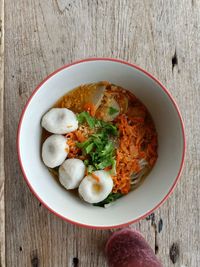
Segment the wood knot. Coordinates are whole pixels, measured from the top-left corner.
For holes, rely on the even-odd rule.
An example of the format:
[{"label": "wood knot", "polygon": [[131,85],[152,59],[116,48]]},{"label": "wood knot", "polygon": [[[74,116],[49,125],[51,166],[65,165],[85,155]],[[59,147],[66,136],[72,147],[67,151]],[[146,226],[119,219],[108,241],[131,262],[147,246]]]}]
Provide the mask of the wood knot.
[{"label": "wood knot", "polygon": [[37,254],[37,250],[33,250],[31,254],[31,266],[34,267],[38,267],[39,265],[39,260]]},{"label": "wood knot", "polygon": [[19,96],[21,97],[25,95],[26,93],[26,84],[23,82],[19,82],[18,91]]},{"label": "wood knot", "polygon": [[161,217],[158,223],[158,232],[160,233],[162,231],[163,227],[163,221]]},{"label": "wood knot", "polygon": [[37,257],[34,257],[31,261],[32,267],[38,267],[39,265],[39,261]]},{"label": "wood knot", "polygon": [[172,58],[172,73],[174,68],[177,64],[178,66],[178,59],[177,54],[175,49],[175,52]]},{"label": "wood knot", "polygon": [[80,260],[76,257],[74,257],[73,260],[73,267],[78,267],[79,261]]},{"label": "wood knot", "polygon": [[179,257],[179,247],[178,243],[173,243],[170,249],[169,256],[170,254],[170,258],[173,264],[175,264],[177,261]]}]

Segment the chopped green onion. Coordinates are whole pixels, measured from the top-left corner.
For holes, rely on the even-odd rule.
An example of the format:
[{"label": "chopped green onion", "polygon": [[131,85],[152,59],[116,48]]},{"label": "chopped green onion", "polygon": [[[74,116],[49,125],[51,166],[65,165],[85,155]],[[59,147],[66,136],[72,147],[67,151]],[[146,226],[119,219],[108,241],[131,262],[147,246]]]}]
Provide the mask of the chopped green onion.
[{"label": "chopped green onion", "polygon": [[89,154],[92,150],[94,147],[94,143],[90,143],[85,149],[86,154]]},{"label": "chopped green onion", "polygon": [[95,169],[95,167],[91,165],[88,165],[87,170],[89,174],[93,172]]},{"label": "chopped green onion", "polygon": [[86,121],[90,127],[90,128],[94,128],[95,124],[95,118],[91,117],[88,112],[84,111],[77,115],[77,119],[80,124]]},{"label": "chopped green onion", "polygon": [[118,131],[116,126],[108,122],[105,122],[101,120],[99,120],[91,116],[90,115],[88,112],[84,111],[77,115],[77,119],[80,124],[87,122],[90,128],[98,127],[96,128],[102,128],[103,133],[114,135],[117,135]]},{"label": "chopped green onion", "polygon": [[103,169],[107,167],[111,166],[111,161],[112,163],[111,159],[108,159],[104,160],[98,164],[95,164],[95,167],[98,169]]},{"label": "chopped green onion", "polygon": [[115,148],[113,143],[110,138],[111,135],[116,136],[118,135],[118,131],[116,126],[109,122],[105,122],[97,119],[90,116],[88,112],[82,112],[77,116],[79,123],[87,122],[90,128],[96,127],[96,132],[88,137],[88,139],[84,142],[76,142],[77,147],[81,149],[83,154],[88,156],[85,162],[85,166],[89,167],[89,171],[99,170],[103,169],[107,167],[111,167],[114,174]]}]

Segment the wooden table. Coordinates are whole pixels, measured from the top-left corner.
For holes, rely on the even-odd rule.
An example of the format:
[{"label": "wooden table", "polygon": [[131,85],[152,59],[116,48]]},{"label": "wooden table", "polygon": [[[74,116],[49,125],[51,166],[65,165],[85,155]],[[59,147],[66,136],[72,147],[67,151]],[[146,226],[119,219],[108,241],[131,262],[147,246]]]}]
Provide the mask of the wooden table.
[{"label": "wooden table", "polygon": [[149,217],[131,226],[141,231],[165,266],[190,267],[200,267],[200,261],[200,150],[200,0],[194,0],[70,0],[0,0],[0,153],[0,215],[1,251],[0,266],[17,267],[35,266],[56,267],[72,266],[87,267],[107,267],[103,253],[103,246],[111,231],[88,230],[76,227],[61,220],[46,210],[31,193],[22,176],[17,159],[16,146],[16,134],[19,117],[23,107],[34,88],[42,79],[54,70],[63,65],[78,59],[89,57],[110,57],[123,59],[141,66],[157,77],[165,84],[176,100],[182,113],[185,124],[187,140],[187,152],[184,171],[175,191],[165,204]]}]

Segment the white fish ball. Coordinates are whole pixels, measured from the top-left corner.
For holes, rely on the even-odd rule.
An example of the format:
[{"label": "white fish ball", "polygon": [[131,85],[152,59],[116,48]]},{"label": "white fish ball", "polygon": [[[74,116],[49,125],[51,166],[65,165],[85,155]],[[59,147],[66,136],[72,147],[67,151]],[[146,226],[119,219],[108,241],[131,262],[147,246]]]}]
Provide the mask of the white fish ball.
[{"label": "white fish ball", "polygon": [[91,203],[97,203],[102,201],[111,193],[113,186],[113,181],[109,173],[103,170],[98,170],[100,171],[95,171],[94,174],[98,177],[99,181],[90,175],[86,176],[82,181],[79,186],[79,188],[78,190],[80,195],[86,202]]},{"label": "white fish ball", "polygon": [[67,189],[74,189],[78,187],[85,174],[86,167],[85,166],[82,160],[73,158],[72,159],[68,159],[64,161],[64,162],[59,168],[59,179],[61,184]]},{"label": "white fish ball", "polygon": [[42,158],[45,165],[51,168],[57,167],[57,166],[61,165],[67,156],[69,148],[67,141],[65,137],[61,135],[51,135],[51,136],[47,138],[43,144],[42,149]]},{"label": "white fish ball", "polygon": [[65,134],[73,131],[77,129],[78,127],[78,122],[75,114],[70,110],[66,108],[53,108],[49,111],[43,116],[41,124],[43,128],[44,128],[48,131],[55,134]]}]

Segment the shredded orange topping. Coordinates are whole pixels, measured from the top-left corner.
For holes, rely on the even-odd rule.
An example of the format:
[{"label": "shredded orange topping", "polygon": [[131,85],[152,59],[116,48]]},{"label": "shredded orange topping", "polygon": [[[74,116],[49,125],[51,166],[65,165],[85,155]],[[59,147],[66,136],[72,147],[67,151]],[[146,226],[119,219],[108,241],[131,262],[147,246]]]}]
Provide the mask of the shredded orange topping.
[{"label": "shredded orange topping", "polygon": [[[119,148],[117,149],[116,162],[116,168],[117,174],[113,177],[114,185],[113,192],[119,192],[123,194],[127,194],[131,188],[131,177],[130,177],[133,173],[137,173],[141,170],[140,163],[140,159],[145,159],[152,166],[155,162],[157,158],[157,154],[156,150],[157,146],[157,139],[155,133],[155,129],[153,129],[152,125],[144,124],[144,119],[142,118],[135,120],[137,118],[131,119],[124,114],[117,117],[116,122],[117,123],[120,135]],[[142,146],[146,145],[147,142],[147,147],[143,151]]]},{"label": "shredded orange topping", "polygon": [[67,144],[69,145],[68,157],[70,158],[74,158],[76,157],[80,154],[81,150],[76,146],[76,143],[78,140],[76,135],[75,132],[70,132],[72,133],[68,133],[66,136],[67,140]]},{"label": "shredded orange topping", "polygon": [[86,139],[82,132],[80,130],[76,130],[75,132],[74,130],[74,133],[76,137],[79,142],[84,142]]}]

